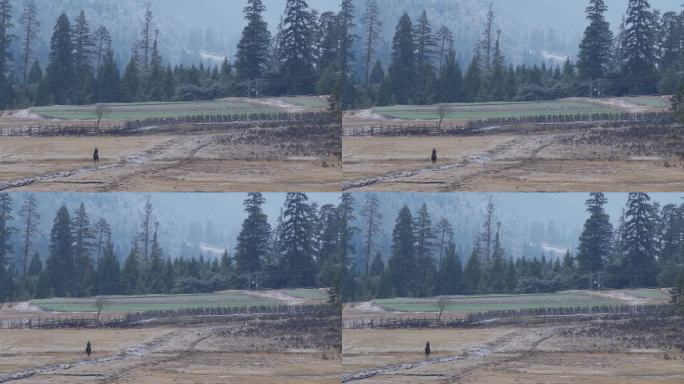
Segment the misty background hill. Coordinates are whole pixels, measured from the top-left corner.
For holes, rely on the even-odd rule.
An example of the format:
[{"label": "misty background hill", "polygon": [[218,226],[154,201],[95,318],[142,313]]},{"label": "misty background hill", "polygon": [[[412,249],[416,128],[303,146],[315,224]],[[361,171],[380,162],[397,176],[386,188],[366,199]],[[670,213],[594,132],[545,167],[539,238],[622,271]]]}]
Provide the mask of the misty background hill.
[{"label": "misty background hill", "polygon": [[[215,65],[228,56],[232,61],[245,23],[242,12],[247,0],[151,0],[155,29],[159,29],[160,49],[165,60],[170,63],[197,64],[201,61]],[[37,55],[42,62],[46,62],[51,34],[57,19],[62,12],[66,12],[70,20],[74,20],[82,8],[85,12],[93,32],[102,24],[111,32],[117,61],[122,65],[129,59],[135,42],[138,38],[142,26],[146,3],[150,0],[41,0],[39,4],[39,17],[41,24],[40,43],[37,47]],[[264,16],[269,25],[269,29],[274,33],[285,8],[285,0],[263,0],[266,9]],[[309,6],[321,12],[338,10],[339,0],[308,0]],[[14,20],[18,20],[22,5],[21,0],[14,0]]]},{"label": "misty background hill", "polygon": [[[589,2],[585,0],[378,0],[383,28],[378,54],[383,63],[388,63],[392,38],[399,18],[406,11],[414,22],[425,9],[435,32],[444,24],[454,33],[456,53],[459,61],[463,67],[471,60],[474,49],[481,36],[483,25],[490,2],[496,15],[496,28],[502,30],[502,48],[508,63],[519,64],[538,64],[543,61],[554,65],[577,54],[580,41],[587,25],[585,10]],[[605,0],[609,9],[606,15],[612,29],[616,32],[627,8],[627,0]],[[650,0],[652,7],[663,12],[680,10],[682,2],[678,0]],[[356,15],[360,27],[366,0],[357,0]],[[361,55],[362,49],[361,43],[357,41],[357,56]]]}]

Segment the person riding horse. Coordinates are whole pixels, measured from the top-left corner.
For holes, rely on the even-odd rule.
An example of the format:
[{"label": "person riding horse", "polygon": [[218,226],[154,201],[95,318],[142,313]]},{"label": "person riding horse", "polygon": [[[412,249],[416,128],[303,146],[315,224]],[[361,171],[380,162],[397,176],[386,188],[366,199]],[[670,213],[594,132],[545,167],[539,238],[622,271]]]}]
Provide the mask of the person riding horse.
[{"label": "person riding horse", "polygon": [[437,152],[436,148],[434,149],[433,149],[431,157],[432,163],[434,165],[436,164],[437,160]]},{"label": "person riding horse", "polygon": [[431,348],[429,340],[426,344],[425,349],[425,355],[427,359],[429,359],[431,354]]},{"label": "person riding horse", "polygon": [[90,341],[88,341],[86,347],[85,351],[88,357],[90,357],[92,353],[92,349]]},{"label": "person riding horse", "polygon": [[98,164],[100,159],[99,155],[99,151],[98,148],[95,148],[93,155],[93,163],[97,164],[97,162]]}]

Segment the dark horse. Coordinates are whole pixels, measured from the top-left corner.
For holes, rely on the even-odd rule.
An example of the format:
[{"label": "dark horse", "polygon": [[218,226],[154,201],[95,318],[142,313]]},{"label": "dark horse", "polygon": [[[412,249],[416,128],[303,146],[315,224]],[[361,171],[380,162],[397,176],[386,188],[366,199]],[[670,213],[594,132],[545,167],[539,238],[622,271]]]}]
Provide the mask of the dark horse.
[{"label": "dark horse", "polygon": [[431,348],[429,340],[426,344],[425,349],[425,355],[429,360],[431,353]]},{"label": "dark horse", "polygon": [[93,163],[99,163],[100,158],[99,156],[99,152],[98,148],[95,148],[93,155]]},{"label": "dark horse", "polygon": [[433,149],[431,157],[432,163],[434,165],[436,164],[437,160],[437,150],[435,149]]},{"label": "dark horse", "polygon": [[90,357],[92,353],[92,349],[90,341],[88,341],[86,347],[85,351],[88,357]]}]

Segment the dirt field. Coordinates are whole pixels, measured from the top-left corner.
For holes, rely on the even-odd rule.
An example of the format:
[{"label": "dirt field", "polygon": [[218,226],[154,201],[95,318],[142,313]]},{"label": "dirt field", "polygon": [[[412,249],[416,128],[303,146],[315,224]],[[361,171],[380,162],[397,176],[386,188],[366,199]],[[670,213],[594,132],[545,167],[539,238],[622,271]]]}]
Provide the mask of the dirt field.
[{"label": "dirt field", "polygon": [[[345,190],[354,191],[408,191],[431,192],[459,191],[524,192],[566,192],[596,190],[608,192],[630,190],[645,190],[651,192],[674,192],[684,190],[684,162],[680,153],[684,148],[684,138],[671,134],[655,135],[639,140],[619,130],[606,130],[593,134],[583,130],[559,132],[555,131],[516,134],[506,133],[458,137],[343,137]],[[439,162],[433,167],[429,158],[433,147],[439,151]],[[601,140],[607,136],[614,140]]]},{"label": "dirt field", "polygon": [[[326,135],[312,135],[308,138],[290,142],[279,140],[274,144],[260,141],[265,136],[279,137],[279,132],[241,132],[201,133],[190,135],[171,135],[167,134],[118,137],[9,137],[0,139],[0,189],[12,190],[101,192],[114,191],[198,191],[202,192],[291,191],[338,191],[341,179],[340,159],[324,151],[333,146]],[[90,162],[94,147],[99,147],[101,162],[96,167]]]},{"label": "dirt field", "polygon": [[[343,139],[344,189],[350,191],[445,192],[449,191],[528,192],[566,192],[596,190],[606,191],[645,190],[651,192],[674,192],[684,190],[684,140],[679,127],[647,126],[581,125],[560,128],[553,125],[487,128],[475,134],[455,136],[352,136],[360,132],[368,132],[370,127],[395,126],[436,126],[437,106],[397,106],[346,112],[343,123],[346,135]],[[514,117],[524,111],[524,115],[573,113],[591,113],[592,109],[630,113],[665,112],[669,103],[666,98],[635,97],[606,99],[568,99],[555,102],[460,104],[454,106],[443,125],[456,124],[473,118]],[[438,165],[431,165],[430,156],[433,148],[438,149]]]},{"label": "dirt field", "polygon": [[[0,382],[45,383],[168,383],[181,382],[206,383],[338,383],[341,368],[339,320],[328,318],[264,318],[256,316],[204,324],[190,324],[175,326],[161,326],[142,329],[110,330],[0,330]],[[93,343],[94,355],[87,359],[83,351],[87,339]]]},{"label": "dirt field", "polygon": [[[488,384],[511,383],[548,383],[557,384],[584,383],[680,383],[684,379],[683,350],[676,330],[681,326],[681,318],[669,320],[627,321],[594,320],[583,323],[540,325],[495,325],[472,329],[440,330],[343,330],[343,365],[345,372],[342,383],[483,383]],[[429,360],[424,357],[423,350],[426,341],[430,341],[434,353]]]}]

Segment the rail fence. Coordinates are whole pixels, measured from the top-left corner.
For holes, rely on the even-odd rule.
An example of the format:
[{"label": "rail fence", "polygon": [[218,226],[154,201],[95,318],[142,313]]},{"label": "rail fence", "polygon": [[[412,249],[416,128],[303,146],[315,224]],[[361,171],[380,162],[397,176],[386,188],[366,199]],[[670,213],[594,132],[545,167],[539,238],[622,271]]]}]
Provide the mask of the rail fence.
[{"label": "rail fence", "polygon": [[19,125],[15,127],[6,127],[0,128],[0,136],[105,136],[132,135],[157,130],[163,131],[163,127],[171,127],[183,125],[195,126],[201,128],[208,128],[219,129],[223,127],[242,127],[256,123],[263,123],[275,126],[280,125],[291,125],[303,123],[321,125],[335,124],[337,118],[335,114],[328,112],[300,112],[298,113],[267,113],[243,114],[193,115],[170,118],[150,118],[127,121],[107,126],[97,127],[95,122],[84,122],[72,123],[64,122],[39,124]]},{"label": "rail fence", "polygon": [[128,328],[136,326],[143,322],[154,320],[207,316],[216,317],[225,317],[237,315],[263,314],[268,315],[325,317],[341,315],[340,308],[330,305],[310,305],[290,306],[282,305],[276,306],[228,307],[206,308],[196,308],[172,310],[155,310],[130,313],[117,317],[106,317],[99,320],[94,316],[88,317],[83,316],[77,317],[52,317],[0,320],[0,329],[59,329],[82,328]]},{"label": "rail fence", "polygon": [[465,328],[483,324],[490,321],[530,317],[558,317],[601,314],[616,315],[656,314],[671,308],[671,305],[650,305],[634,306],[624,305],[622,306],[563,307],[555,308],[537,308],[514,310],[496,310],[466,314],[461,317],[443,317],[440,321],[436,315],[430,316],[388,317],[373,319],[345,320],[343,324],[345,329],[394,329],[447,328]]},{"label": "rail fence", "polygon": [[426,122],[407,124],[386,124],[361,127],[348,127],[344,129],[344,136],[452,136],[481,133],[488,130],[510,127],[529,126],[539,126],[552,125],[556,129],[576,128],[578,123],[594,125],[600,124],[606,127],[615,127],[638,124],[655,124],[666,125],[678,123],[672,112],[647,112],[645,113],[605,113],[583,114],[542,115],[530,116],[480,119],[448,124],[440,128],[438,122]]}]

